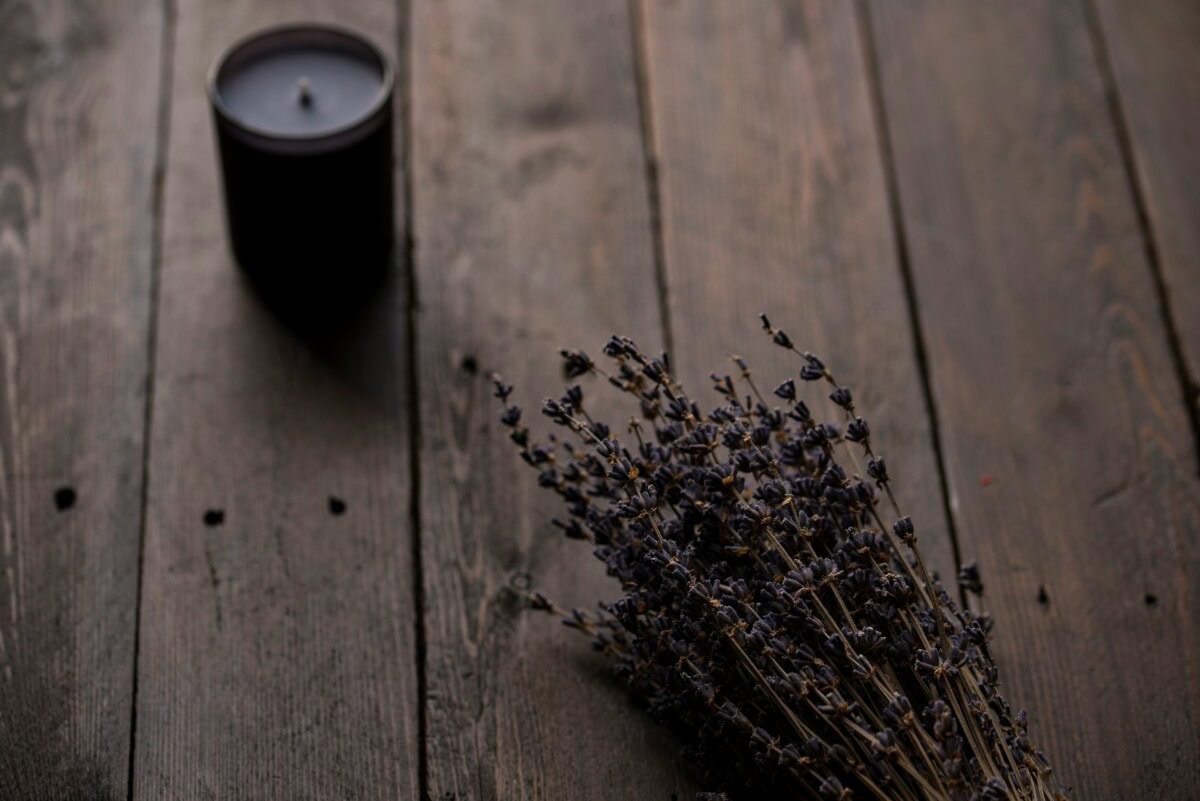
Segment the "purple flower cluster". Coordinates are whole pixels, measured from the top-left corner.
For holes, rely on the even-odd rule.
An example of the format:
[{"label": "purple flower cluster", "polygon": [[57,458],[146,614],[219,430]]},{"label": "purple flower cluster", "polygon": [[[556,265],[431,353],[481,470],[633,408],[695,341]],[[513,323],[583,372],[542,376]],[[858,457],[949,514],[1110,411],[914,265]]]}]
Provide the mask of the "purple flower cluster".
[{"label": "purple flower cluster", "polygon": [[[640,410],[623,442],[588,412],[578,384],[541,409],[562,431],[536,442],[510,398],[513,388],[496,377],[496,394],[506,406],[501,419],[540,485],[560,495],[567,514],[554,522],[569,539],[589,540],[624,594],[595,613],[561,611],[540,594],[530,596],[535,607],[562,615],[566,624],[589,635],[639,702],[681,734],[710,791],[700,799],[789,798],[986,801],[1066,798],[1051,782],[1048,760],[1028,741],[1025,712],[1014,712],[998,691],[998,672],[987,645],[990,620],[959,606],[928,571],[917,547],[916,526],[896,505],[886,461],[873,450],[869,424],[857,414],[853,398],[816,356],[798,349],[763,316],[763,325],[776,344],[799,357],[799,378],[784,380],[769,399],[760,392],[743,360],[735,359],[739,376],[713,375],[721,403],[705,414],[672,377],[667,357],[650,358],[628,339],[614,336],[603,349],[612,366],[607,371],[581,351],[563,351],[568,379],[597,375],[635,400]],[[800,395],[804,384],[824,385],[840,420],[820,422]],[[964,590],[981,592],[978,570],[970,564],[958,576]]]}]

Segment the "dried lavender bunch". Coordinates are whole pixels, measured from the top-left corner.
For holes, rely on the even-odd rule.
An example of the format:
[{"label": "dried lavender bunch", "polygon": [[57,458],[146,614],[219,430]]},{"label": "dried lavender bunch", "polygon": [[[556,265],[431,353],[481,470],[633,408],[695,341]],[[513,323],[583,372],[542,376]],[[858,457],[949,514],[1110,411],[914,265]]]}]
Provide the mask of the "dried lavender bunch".
[{"label": "dried lavender bunch", "polygon": [[[1014,713],[998,691],[998,672],[987,645],[990,620],[958,605],[927,569],[916,543],[916,528],[896,503],[886,462],[873,450],[868,423],[857,414],[852,396],[815,355],[801,351],[763,316],[763,325],[776,344],[798,356],[800,382],[824,383],[842,418],[838,423],[817,421],[790,378],[776,388],[772,402],[761,394],[743,360],[735,358],[739,376],[712,375],[721,403],[705,415],[671,375],[667,355],[652,359],[627,338],[613,337],[603,350],[614,366],[606,372],[582,351],[562,351],[568,379],[597,375],[636,400],[641,415],[631,420],[626,444],[588,413],[579,384],[543,404],[542,412],[566,432],[537,443],[509,398],[513,388],[496,377],[496,394],[506,406],[501,418],[524,461],[537,471],[539,484],[561,496],[568,515],[555,523],[571,539],[590,540],[624,594],[592,615],[577,609],[565,614],[539,593],[530,597],[535,607],[562,615],[566,624],[591,636],[634,696],[656,716],[680,732],[711,791],[700,799],[782,797],[974,800],[1065,799],[1064,791],[1051,787],[1049,762],[1027,739],[1025,712]],[[978,570],[968,565],[958,576],[962,588],[980,593]]]}]

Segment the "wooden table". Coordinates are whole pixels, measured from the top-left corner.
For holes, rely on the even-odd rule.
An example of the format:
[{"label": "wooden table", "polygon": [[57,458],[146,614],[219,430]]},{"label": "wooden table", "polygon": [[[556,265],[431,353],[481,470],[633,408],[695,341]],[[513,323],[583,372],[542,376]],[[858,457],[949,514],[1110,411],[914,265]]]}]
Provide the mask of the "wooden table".
[{"label": "wooden table", "polygon": [[[685,379],[698,386],[736,350],[773,378],[792,368],[760,335],[754,315],[764,310],[854,386],[942,574],[958,559],[980,559],[1010,698],[1032,710],[1032,731],[1078,799],[1200,799],[1200,504],[1196,382],[1200,369],[1200,8],[1193,0],[1068,0],[755,3],[426,0],[0,0],[0,799],[671,799],[693,792],[674,743],[626,700],[582,644],[545,617],[527,614],[506,587],[523,580],[570,605],[613,595],[599,562],[546,524],[554,502],[540,496],[502,436],[487,376],[503,370],[527,407],[558,388],[557,346],[598,347],[615,331],[670,350]],[[204,72],[219,48],[257,25],[290,18],[333,19],[373,34],[401,64],[397,130],[400,250],[390,283],[355,324],[324,333],[287,327],[250,293],[226,252]]]}]

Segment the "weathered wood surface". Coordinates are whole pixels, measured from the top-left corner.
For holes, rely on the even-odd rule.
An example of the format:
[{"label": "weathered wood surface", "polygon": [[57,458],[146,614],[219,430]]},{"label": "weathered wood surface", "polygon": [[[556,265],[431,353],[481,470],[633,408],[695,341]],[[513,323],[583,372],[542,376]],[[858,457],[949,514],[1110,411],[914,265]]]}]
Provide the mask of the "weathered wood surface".
[{"label": "weathered wood surface", "polygon": [[[676,364],[697,398],[717,398],[708,388],[710,372],[738,374],[728,355],[746,356],[764,393],[800,370],[796,358],[773,345],[760,329],[757,315],[764,311],[803,348],[820,354],[843,383],[853,388],[858,406],[876,430],[875,439],[896,478],[902,506],[922,527],[922,544],[933,565],[952,580],[957,570],[943,508],[936,459],[895,241],[855,9],[848,3],[799,2],[767,6],[716,2],[641,5],[652,154],[659,179],[667,298]],[[814,396],[830,419],[840,420],[840,410]]]},{"label": "weathered wood surface", "polygon": [[1192,438],[1089,32],[1079,3],[1024,2],[1018,11],[1001,4],[942,2],[894,3],[882,0],[869,5],[900,199],[941,428],[951,503],[964,549],[979,554],[985,567],[986,605],[998,613],[996,648],[1013,702],[1032,709],[1032,737],[1055,758],[1060,777],[1080,799],[1200,798],[1200,514]]},{"label": "weathered wood surface", "polygon": [[125,799],[128,783],[147,360],[154,233],[154,191],[162,20],[157,2],[126,0],[97,4],[11,0],[0,4],[0,797],[7,799]]},{"label": "weathered wood surface", "polygon": [[1200,391],[1194,383],[1200,379],[1200,161],[1200,15],[1200,4],[1190,0],[1145,0],[1136,3],[1113,0],[1093,0],[1098,13],[1102,51],[1115,83],[1118,110],[1127,131],[1134,166],[1167,295],[1167,303],[1180,338],[1180,345],[1191,386],[1187,389],[1194,410],[1200,410]]},{"label": "weathered wood surface", "polygon": [[[504,371],[530,414],[561,382],[553,357],[561,344],[593,350],[617,331],[653,348],[672,340],[676,362],[697,396],[735,348],[749,358],[765,391],[794,366],[755,329],[763,309],[851,383],[943,573],[952,569],[951,521],[963,556],[982,561],[1009,697],[1033,711],[1033,733],[1080,799],[1200,798],[1200,503],[1195,445],[1153,271],[1161,273],[1186,375],[1200,375],[1196,122],[1200,16],[1182,0],[1026,0],[1018,7],[952,1],[727,3],[393,0],[115,0],[0,1],[0,798],[542,799],[689,798],[692,788],[673,741],[628,702],[584,644],[549,618],[527,613],[508,586],[531,584],[567,605],[589,606],[615,591],[586,547],[564,541],[545,521],[554,511],[499,431],[487,373]],[[235,271],[225,245],[216,159],[202,79],[212,57],[234,37],[271,21],[329,19],[369,32],[398,58],[397,109],[408,108],[413,142],[397,116],[397,184],[410,189],[412,279],[403,264],[356,322],[316,328],[283,321],[260,303]],[[935,436],[939,433],[952,521],[945,520]],[[137,633],[143,491],[147,506]]]},{"label": "weathered wood surface", "polygon": [[[590,659],[586,642],[543,614],[528,612],[508,585],[529,583],[562,604],[588,608],[617,591],[586,544],[565,541],[547,522],[557,507],[519,460],[498,422],[488,374],[499,370],[518,386],[518,396],[536,426],[541,399],[562,389],[556,348],[571,344],[597,353],[609,335],[620,331],[653,348],[661,339],[629,22],[625,3],[415,1],[412,20],[414,220],[420,413],[421,534],[425,595],[428,797],[435,799],[588,799],[689,797],[691,793],[673,761],[677,746],[626,699],[598,660]],[[596,409],[615,407],[599,402],[612,392],[599,384]]]},{"label": "weathered wood surface", "polygon": [[133,798],[418,799],[417,662],[412,580],[404,280],[398,274],[355,325],[291,331],[258,302],[233,265],[224,238],[217,163],[203,79],[212,57],[233,38],[267,23],[296,18],[332,19],[367,32],[399,59],[397,12],[391,0],[284,2],[178,2],[163,227],[163,248],[143,582]]}]

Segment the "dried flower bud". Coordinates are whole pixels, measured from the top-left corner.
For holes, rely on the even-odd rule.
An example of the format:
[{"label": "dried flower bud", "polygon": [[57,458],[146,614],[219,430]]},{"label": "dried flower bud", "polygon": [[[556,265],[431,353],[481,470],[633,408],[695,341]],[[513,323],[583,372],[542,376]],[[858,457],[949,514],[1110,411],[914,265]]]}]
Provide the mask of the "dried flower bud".
[{"label": "dried flower bud", "polygon": [[846,439],[852,442],[862,442],[869,438],[869,428],[867,423],[862,417],[856,418],[847,425],[845,435]]},{"label": "dried flower bud", "polygon": [[563,367],[565,376],[569,379],[574,379],[587,374],[594,368],[594,364],[590,357],[582,350],[574,350],[564,349],[559,352],[563,359]]},{"label": "dried flower bud", "polygon": [[494,388],[494,396],[503,401],[507,399],[511,394],[513,390],[513,386],[504,382],[498,374],[494,374],[492,377]]},{"label": "dried flower bud", "polygon": [[960,569],[958,578],[960,587],[967,591],[977,595],[982,595],[984,589],[978,564],[973,561],[963,565]]}]

